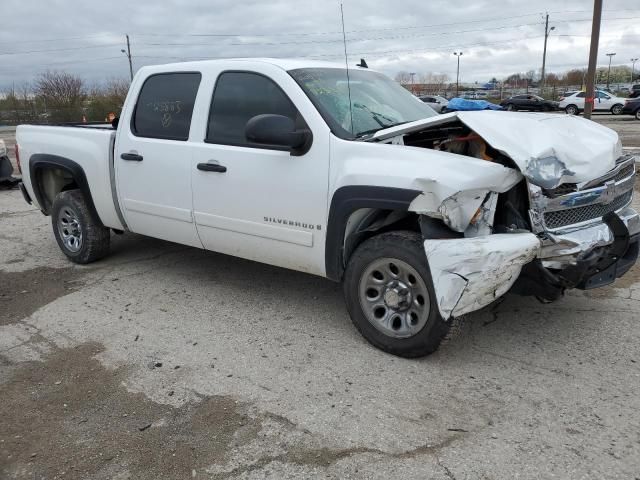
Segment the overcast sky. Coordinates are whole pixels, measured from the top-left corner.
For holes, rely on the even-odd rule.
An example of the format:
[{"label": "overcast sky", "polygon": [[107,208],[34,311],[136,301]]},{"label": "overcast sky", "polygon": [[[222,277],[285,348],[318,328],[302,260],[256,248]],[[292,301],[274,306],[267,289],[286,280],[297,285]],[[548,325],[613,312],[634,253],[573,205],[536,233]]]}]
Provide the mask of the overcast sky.
[{"label": "overcast sky", "polygon": [[[125,48],[125,33],[130,34],[134,69],[143,65],[204,58],[267,56],[274,57],[306,57],[344,62],[339,2],[335,0],[316,1],[294,0],[243,1],[239,0],[120,0],[98,1],[75,0],[1,0],[0,8],[0,90],[29,81],[45,70],[63,70],[79,74],[90,84],[107,78],[128,76],[128,63],[121,49]],[[456,63],[453,51],[461,51],[461,82],[486,82],[493,76],[500,78],[514,72],[523,72],[541,67],[544,32],[543,13],[549,11],[550,25],[556,27],[548,41],[547,70],[558,72],[587,65],[593,1],[587,0],[503,0],[498,2],[486,0],[344,0],[345,25],[350,63],[355,64],[361,56],[374,68],[393,76],[398,71],[446,73],[455,81]],[[605,0],[598,63],[606,66],[608,52],[617,52],[612,64],[630,64],[630,58],[640,57],[640,0]]]}]

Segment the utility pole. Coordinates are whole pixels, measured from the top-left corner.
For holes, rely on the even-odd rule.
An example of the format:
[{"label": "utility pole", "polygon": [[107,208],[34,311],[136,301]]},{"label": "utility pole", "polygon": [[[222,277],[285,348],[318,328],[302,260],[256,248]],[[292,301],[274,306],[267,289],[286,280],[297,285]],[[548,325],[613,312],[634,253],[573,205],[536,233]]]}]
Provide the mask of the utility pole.
[{"label": "utility pole", "polygon": [[127,56],[129,64],[130,74],[130,78],[132,82],[133,78],[133,74],[132,61],[130,46],[130,41],[128,33],[126,36],[127,50],[121,49],[121,52],[125,54]]},{"label": "utility pole", "polygon": [[594,84],[597,60],[602,9],[602,0],[594,0],[594,7],[592,24],[591,41],[586,86],[584,117],[590,120],[594,104],[594,99],[595,93]]},{"label": "utility pole", "polygon": [[607,90],[609,90],[610,84],[610,74],[612,57],[616,55],[615,51],[614,53],[608,53],[606,54],[609,58],[608,72],[607,77]]},{"label": "utility pole", "polygon": [[456,85],[456,97],[458,97],[459,93],[459,81],[460,61],[460,56],[464,55],[462,51],[459,52],[453,52],[453,53],[457,58],[457,66]]},{"label": "utility pole", "polygon": [[409,73],[411,80],[411,91],[414,95],[415,93],[415,85],[414,78],[416,74],[415,72],[410,72],[412,73]]},{"label": "utility pole", "polygon": [[555,29],[555,26],[549,28],[549,15],[550,14],[546,13],[545,20],[545,34],[544,39],[543,58],[541,76],[541,80],[540,93],[542,96],[545,83],[545,72],[546,60],[547,42],[550,32]]},{"label": "utility pole", "polygon": [[633,83],[634,79],[635,67],[635,63],[640,59],[636,58],[631,58],[630,60],[632,64],[631,79],[631,83]]}]

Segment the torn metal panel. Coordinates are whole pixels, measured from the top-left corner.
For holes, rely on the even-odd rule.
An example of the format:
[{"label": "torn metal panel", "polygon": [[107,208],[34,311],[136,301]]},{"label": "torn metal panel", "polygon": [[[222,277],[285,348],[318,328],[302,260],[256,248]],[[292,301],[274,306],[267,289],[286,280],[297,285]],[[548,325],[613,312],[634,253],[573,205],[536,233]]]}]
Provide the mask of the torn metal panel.
[{"label": "torn metal panel", "polygon": [[463,239],[425,240],[424,247],[432,277],[440,313],[445,319],[477,310],[489,304],[507,292],[520,274],[522,266],[533,260],[540,249],[540,241],[533,233],[517,233],[515,234],[499,234]]},{"label": "torn metal panel", "polygon": [[472,237],[485,236],[491,234],[493,230],[493,225],[497,204],[498,194],[492,191],[487,197],[480,207],[479,210],[470,221],[468,226],[464,232],[465,237]]},{"label": "torn metal panel", "polygon": [[408,209],[410,211],[441,219],[453,230],[459,232],[465,232],[479,209],[491,193],[502,193],[516,185],[522,178],[521,174],[515,170],[503,167],[495,170],[495,175],[488,179],[480,180],[476,182],[478,188],[471,188],[467,190],[456,189],[456,182],[450,182],[422,179],[417,179],[413,182],[416,188],[424,192],[413,200]]},{"label": "torn metal panel", "polygon": [[381,130],[372,136],[370,141],[384,141],[393,137],[459,121],[477,133],[491,146],[513,160],[525,176],[533,183],[546,188],[553,188],[562,183],[577,183],[586,182],[611,170],[615,165],[615,160],[622,155],[622,148],[617,133],[610,129],[584,119],[572,116],[552,114],[516,112],[479,111],[475,112],[454,112],[409,123]]}]

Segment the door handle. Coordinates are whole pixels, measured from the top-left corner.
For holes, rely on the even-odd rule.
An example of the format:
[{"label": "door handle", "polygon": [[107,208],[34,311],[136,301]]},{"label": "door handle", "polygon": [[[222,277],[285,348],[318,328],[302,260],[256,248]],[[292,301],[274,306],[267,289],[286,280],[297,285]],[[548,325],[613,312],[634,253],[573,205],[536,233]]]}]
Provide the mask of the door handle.
[{"label": "door handle", "polygon": [[198,163],[197,165],[197,169],[203,171],[216,172],[223,173],[227,171],[227,170],[226,166],[224,166],[214,163]]},{"label": "door handle", "polygon": [[143,156],[140,155],[135,153],[122,153],[120,157],[124,160],[129,161],[135,161],[139,162],[143,160]]}]

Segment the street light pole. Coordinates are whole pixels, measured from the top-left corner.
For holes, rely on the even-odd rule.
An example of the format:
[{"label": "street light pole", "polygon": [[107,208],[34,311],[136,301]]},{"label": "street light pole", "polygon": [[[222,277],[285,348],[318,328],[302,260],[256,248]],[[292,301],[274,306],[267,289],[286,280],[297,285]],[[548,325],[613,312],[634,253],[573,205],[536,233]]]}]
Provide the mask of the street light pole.
[{"label": "street light pole", "polygon": [[547,12],[545,19],[545,35],[544,39],[543,58],[541,76],[541,88],[540,94],[542,95],[544,90],[545,82],[545,72],[546,60],[547,42],[550,32],[555,29],[555,26],[549,28],[549,15]]},{"label": "street light pole", "polygon": [[630,60],[632,64],[631,79],[631,83],[633,83],[634,79],[635,67],[635,63],[640,59],[636,58],[635,58],[630,59]]},{"label": "street light pole", "polygon": [[460,58],[463,54],[463,52],[459,51],[461,52],[453,52],[453,53],[457,58],[457,66],[456,85],[456,97],[458,97],[459,93],[459,80],[460,62]]},{"label": "street light pole", "polygon": [[609,90],[610,84],[610,75],[611,63],[612,57],[616,55],[615,51],[614,53],[609,53],[605,54],[609,57],[609,62],[607,78],[607,90]]}]

